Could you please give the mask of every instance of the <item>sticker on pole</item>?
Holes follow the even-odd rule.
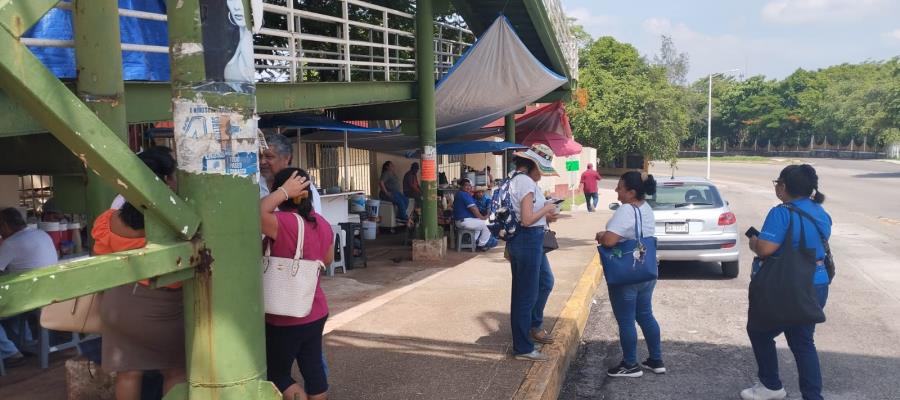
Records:
[[[567,171],[578,171],[580,168],[578,159],[573,159],[569,160],[566,160],[565,164],[566,170]]]
[[[209,107],[201,101],[177,99],[174,106],[174,136],[177,148],[179,169],[193,173],[232,175],[244,177],[257,177],[259,171],[258,164],[259,144],[255,118],[246,118],[240,113],[228,108]]]
[[[436,167],[436,148],[433,146],[424,146],[421,159],[422,167],[421,178],[422,176],[422,181],[427,181],[432,182],[437,180]]]

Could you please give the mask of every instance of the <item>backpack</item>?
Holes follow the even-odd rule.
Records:
[[[487,225],[493,236],[503,240],[509,240],[513,238],[519,225],[519,220],[514,208],[512,199],[509,191],[512,179],[524,173],[516,172],[501,182],[493,194],[488,212],[489,216]]]

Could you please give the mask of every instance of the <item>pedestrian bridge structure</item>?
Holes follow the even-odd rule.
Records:
[[[259,264],[258,186],[255,182],[255,160],[239,170],[192,171],[179,148],[179,189],[176,195],[139,161],[127,144],[129,128],[137,124],[188,119],[211,113],[229,118],[230,145],[257,151],[254,118],[259,114],[275,114],[324,109],[341,119],[404,120],[404,132],[419,137],[424,150],[435,146],[434,82],[442,77],[499,13],[506,15],[522,41],[540,62],[568,80],[559,89],[546,95],[544,101],[566,98],[576,83],[577,54],[558,0],[452,0],[382,1],[338,0],[318,9],[293,0],[166,0],[165,13],[121,8],[118,0],[0,0],[0,175],[53,175],[58,204],[65,212],[85,214],[91,220],[106,209],[117,192],[145,211],[147,243],[146,248],[60,264],[21,274],[0,276],[0,317],[13,315],[52,303],[149,278],[155,288],[183,280],[189,381],[173,390],[167,398],[280,399],[273,385],[265,380],[263,316]],[[166,81],[126,81],[122,72],[123,54],[165,55],[169,73]],[[120,27],[133,19],[165,25],[167,44],[124,42]],[[73,34],[67,38],[35,38],[30,30],[51,12],[69,13]],[[37,54],[44,49],[73,49],[75,76],[60,77]],[[438,240],[436,201],[423,206],[423,240]],[[223,81],[216,42],[226,42],[229,58],[243,61],[237,53],[250,55],[249,62],[225,65]],[[426,199],[436,199],[436,182],[422,179]],[[228,80],[229,69],[251,79]],[[235,36],[213,36],[231,29]]]

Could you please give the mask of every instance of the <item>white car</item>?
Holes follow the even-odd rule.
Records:
[[[657,256],[660,261],[687,261],[720,262],[724,276],[731,278],[737,277],[739,273],[740,241],[735,216],[730,210],[728,205],[714,185],[706,179],[693,177],[671,177],[657,180],[657,193],[652,196],[647,196],[646,200],[653,210],[656,223],[655,234],[658,241]]]

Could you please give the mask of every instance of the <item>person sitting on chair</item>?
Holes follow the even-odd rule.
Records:
[[[404,222],[408,221],[407,210],[408,204],[408,200],[402,191],[400,183],[394,171],[394,167],[392,161],[386,161],[383,165],[379,184],[380,188],[379,199],[390,202],[397,207],[397,219]]]
[[[461,189],[456,195],[453,204],[453,218],[458,228],[477,232],[474,239],[477,245],[476,251],[485,251],[495,246],[497,242],[492,236],[487,224],[487,216],[480,212],[475,199],[472,195],[473,191],[473,187],[471,183],[468,179],[461,179],[460,184]]]

